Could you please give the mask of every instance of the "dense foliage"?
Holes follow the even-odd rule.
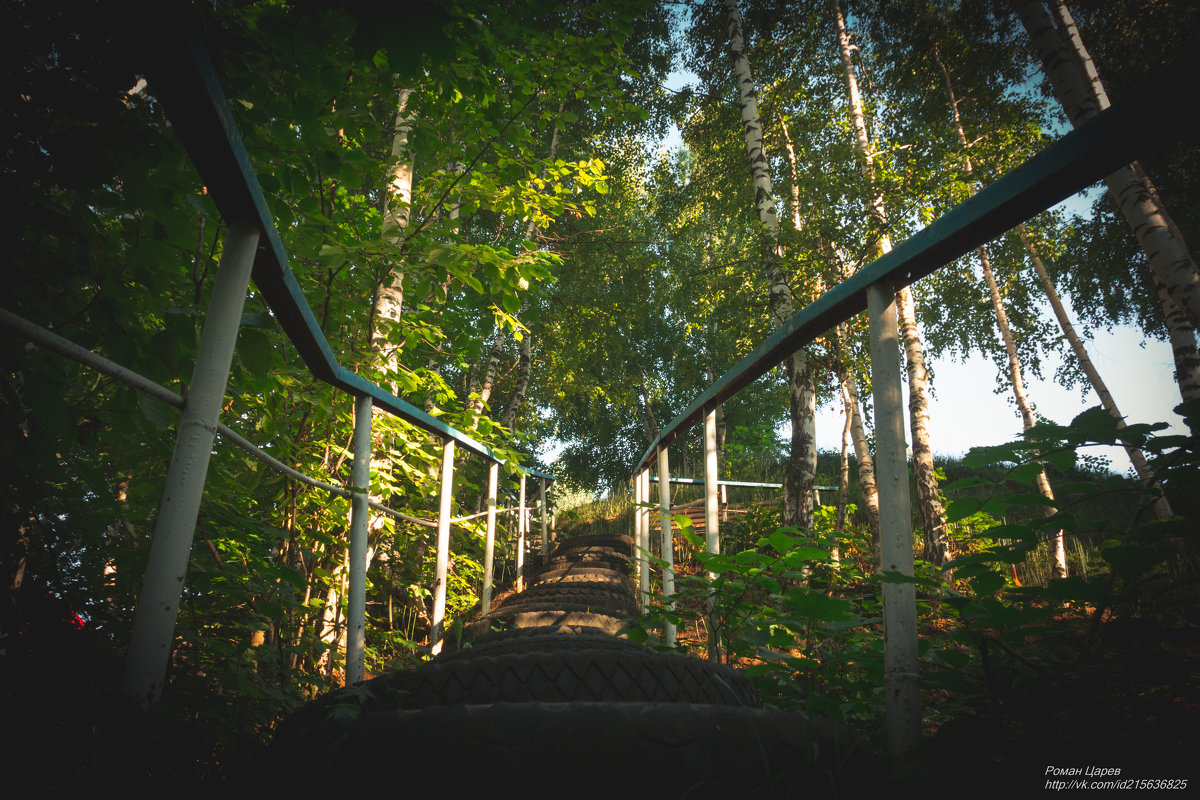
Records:
[[[515,461],[555,470],[578,502],[601,493],[613,504],[625,493],[631,467],[666,424],[774,329],[721,2],[462,0],[389,4],[262,1],[191,3],[184,13],[206,42],[300,286],[338,361]],[[0,111],[8,134],[0,161],[7,285],[0,306],[185,395],[227,231],[144,71],[149,24],[88,0],[44,4],[0,0]],[[1002,715],[1031,681],[1040,692],[1095,673],[1100,623],[1134,618],[1194,627],[1196,442],[1089,412],[1069,426],[1037,425],[1016,443],[941,465],[955,559],[943,570],[917,565],[930,732],[966,711]],[[874,172],[859,163],[830,3],[753,0],[741,7],[777,206],[784,277],[798,308],[864,265],[884,235],[899,241],[1038,151],[1064,124],[1009,7],[985,0],[848,3]],[[172,407],[8,334],[0,340],[0,572],[9,591],[0,614],[0,658],[12,671],[4,700],[34,715],[20,688],[58,646],[91,648],[104,689],[127,644],[179,416]],[[310,489],[219,440],[210,467],[171,658],[168,706],[210,733],[211,763],[342,677],[348,500]],[[810,530],[786,529],[761,505],[728,529],[722,556],[695,555],[696,573],[712,570],[729,660],[746,665],[771,703],[873,726],[881,715],[881,584],[899,577],[875,574],[876,545],[855,455],[821,454],[815,483],[845,485],[848,522],[827,497]],[[352,400],[313,379],[253,285],[244,312],[221,420],[282,461],[329,484],[348,483]],[[1166,331],[1163,309],[1127,224],[1101,200],[1088,220],[1048,212],[1029,223],[1029,234],[1089,330],[1133,322],[1150,338]],[[367,669],[380,672],[422,659],[431,621],[432,529],[383,516],[371,522]],[[1084,2],[1077,17],[1116,99],[1196,42],[1192,3]],[[915,285],[920,328],[931,356],[956,359],[980,351],[996,361],[1002,387],[1011,381],[993,307],[972,254]],[[718,432],[722,475],[738,480],[779,481],[790,453],[778,430],[788,419],[788,381],[780,368],[723,405]],[[407,515],[429,518],[437,504],[438,443],[414,427],[382,415],[376,420],[371,495]],[[1030,374],[1068,350],[1013,232],[989,245],[1016,352]],[[810,346],[818,403],[841,405],[849,388],[871,406],[864,322],[855,319]],[[477,602],[484,554],[478,522],[454,527],[448,614],[468,614]],[[1193,137],[1146,162],[1163,195],[1194,213],[1198,170]],[[1145,449],[1160,482],[1148,488],[1092,468],[1081,446],[1121,441]],[[479,510],[486,465],[461,457],[454,488],[455,515]],[[679,628],[699,627],[711,585],[698,577],[680,583]],[[676,475],[702,475],[700,437],[693,431],[671,445]],[[1053,582],[1042,541],[1065,529],[1072,577]],[[1165,485],[1178,519],[1152,522],[1145,501],[1155,485]],[[499,583],[512,579],[512,536],[501,537]],[[1041,472],[1056,484],[1057,501],[1028,489]],[[1081,371],[1068,358],[1058,381],[1082,385]],[[1195,240],[1196,214],[1179,213],[1181,235]],[[382,313],[388,291],[403,299],[398,317]],[[876,196],[890,209],[884,226],[870,212]],[[412,188],[397,192],[394,174],[407,168]],[[667,611],[640,621],[651,638]],[[667,130],[678,130],[682,147],[662,146]]]

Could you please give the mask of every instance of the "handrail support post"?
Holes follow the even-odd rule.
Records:
[[[517,526],[518,530],[518,538],[516,552],[516,589],[518,593],[523,592],[525,587],[524,572],[527,522],[526,503],[526,475],[522,471],[519,481],[519,497]]]
[[[719,479],[716,437],[717,426],[716,419],[718,406],[714,405],[705,412],[704,442],[705,456],[704,468],[705,474],[705,529],[706,551],[715,555],[720,553],[719,527]],[[720,662],[721,658],[720,646],[722,633],[716,611],[716,596],[714,591],[710,589],[708,600],[708,656],[711,661]],[[716,573],[709,572],[710,583],[718,578]]]
[[[434,656],[440,653],[443,646],[449,549],[450,545],[450,526],[455,446],[453,438],[445,438],[443,445],[435,573],[434,600],[431,636],[431,652]]]
[[[163,689],[183,587],[212,448],[233,357],[252,268],[257,252],[262,230],[253,222],[235,222],[229,227],[193,370],[189,394],[182,414],[160,506],[142,588],[139,595],[123,684],[124,691],[144,707],[158,700]]]
[[[486,614],[490,611],[493,586],[495,541],[499,463],[493,460],[489,464],[485,551],[484,580],[481,601],[482,613]]]
[[[668,450],[666,446],[659,446],[657,454],[657,465],[659,480],[659,502],[662,519],[661,528],[661,557],[663,562],[662,593],[666,599],[666,610],[669,614],[674,611],[674,600],[669,598],[674,594],[673,535],[671,517],[671,509]],[[665,622],[663,634],[666,645],[672,648],[676,646],[677,634],[676,624],[669,619]]]
[[[370,460],[372,448],[372,398],[364,394],[355,397],[352,447],[351,482],[352,486],[349,555],[349,584],[347,612],[346,671],[345,681],[347,685],[362,681],[365,676],[365,604],[369,517]]]
[[[889,283],[875,283],[868,288],[871,370],[874,405],[877,454],[876,465],[881,517],[880,569],[883,574],[899,574],[910,578],[914,573],[913,542],[900,366],[900,346],[894,290]],[[889,752],[894,763],[904,763],[915,758],[921,732],[920,688],[917,643],[915,588],[912,583],[883,582],[886,719]]]

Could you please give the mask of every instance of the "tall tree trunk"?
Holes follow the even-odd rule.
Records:
[[[1017,226],[1018,233],[1043,287],[1061,328],[1090,384],[1099,398],[1103,407],[1118,421],[1118,428],[1125,428],[1124,418],[1106,385],[1090,358],[1067,313],[1042,261],[1038,255],[1023,224]],[[1142,484],[1148,488],[1153,477],[1141,449],[1127,443],[1124,447]],[[1174,514],[1165,496],[1160,494],[1154,502],[1155,513],[1161,519],[1171,519]]]
[[[763,143],[763,132],[757,104],[757,93],[748,59],[741,18],[736,0],[725,0],[727,35],[752,181],[755,189],[755,208],[762,230],[760,243],[768,287],[768,303],[777,328],[794,315],[793,296],[783,268],[783,253],[779,243],[779,225],[768,162]],[[815,388],[806,349],[799,349],[785,360],[789,389],[789,414],[792,433],[789,459],[784,473],[782,524],[811,529],[814,502],[813,485],[816,472],[815,409]]]
[[[402,236],[410,218],[414,169],[413,154],[409,140],[413,121],[407,107],[412,89],[399,89],[398,94],[398,107],[394,124],[391,151],[391,165],[388,176],[386,205],[383,216],[382,231],[384,239],[390,241],[396,250],[391,257],[397,261],[402,261]],[[388,341],[389,328],[399,323],[402,317],[404,268],[401,263],[395,263],[375,295],[372,317],[375,323],[371,332],[371,347],[387,373],[394,372],[398,366],[398,348]]]
[[[1036,424],[1033,408],[1027,396],[1020,360],[999,289],[986,247],[980,244],[977,252],[1007,357],[1008,371],[1013,393],[1022,421],[1024,430],[1028,430]],[[973,173],[973,166],[968,153],[969,145],[958,107],[958,103],[949,69],[941,57],[939,48],[935,45],[934,54],[943,75],[948,103],[951,109],[956,133],[962,150],[965,174],[970,177]],[[1067,578],[1067,564],[1062,530],[1056,530],[1050,538],[1054,578]],[[1055,497],[1047,476],[1044,471],[1036,477],[1039,493],[1053,503]],[[973,184],[971,194],[975,192]]]
[[[1135,162],[1107,176],[1104,183],[1128,222],[1145,254],[1167,318],[1182,315],[1191,331],[1185,335],[1178,324],[1172,335],[1172,346],[1176,356],[1177,377],[1184,400],[1200,395],[1200,388],[1188,381],[1197,358],[1194,330],[1200,325],[1200,273],[1178,229],[1140,165]],[[1040,0],[1012,0],[1012,4],[1028,33],[1058,99],[1073,125],[1078,126],[1110,106],[1109,99],[1071,16],[1062,0],[1050,0],[1059,24],[1058,28]]]
[[[978,251],[1001,336],[1006,350],[1010,380],[1015,398],[1022,420],[1024,429],[1028,430],[1036,424],[1032,406],[1027,397],[1019,358],[995,277],[985,248],[981,246]],[[1066,578],[1068,573],[1062,530],[1057,530],[1050,537],[1054,578]],[[1055,496],[1044,470],[1035,477],[1040,494],[1053,503]],[[1051,513],[1047,507],[1046,512]]]
[[[844,403],[849,417],[851,440],[855,453],[860,487],[863,498],[863,511],[867,517],[872,537],[873,553],[878,556],[880,541],[880,505],[873,461],[866,436],[856,387],[844,357],[845,325],[835,328],[837,339],[837,372]]]
[[[946,526],[944,510],[939,496],[929,431],[928,373],[925,364],[924,349],[916,324],[915,306],[910,289],[906,287],[897,292],[896,302],[899,328],[904,343],[909,384],[909,404],[914,470],[918,503],[924,531],[924,554],[926,559],[943,566],[950,558],[950,542]],[[838,0],[831,0],[838,32],[838,44],[854,131],[855,145],[862,163],[862,170],[871,192],[870,209],[879,226],[878,250],[880,255],[891,251],[885,200],[875,185],[874,161],[866,128],[862,102],[852,62],[850,41]]]
[[[501,425],[511,431],[515,423],[516,418],[524,402],[531,375],[531,338],[528,331],[521,337],[517,385],[504,412]]]
[[[494,333],[481,385],[474,377],[470,385],[468,406],[473,413],[473,418],[476,425],[479,416],[483,411],[490,399],[495,382],[503,349],[503,339],[502,330],[498,328]]]
[[[850,472],[848,455],[850,446],[853,417],[853,412],[847,398],[843,394],[845,420],[841,440],[841,445],[838,494],[836,513],[834,528],[835,541],[831,549],[831,559],[835,566],[840,563],[840,541],[845,529],[848,503],[849,477]]]
[[[397,390],[394,378],[399,369],[399,347],[391,343],[388,336],[403,317],[403,233],[409,223],[414,171],[413,152],[409,141],[413,120],[408,105],[412,89],[400,89],[397,93],[397,109],[393,130],[390,167],[387,177],[386,205],[382,223],[383,237],[391,242],[395,249],[391,255],[394,264],[375,294],[371,317],[370,341],[375,358],[395,394]],[[322,615],[320,637],[331,645],[330,653],[345,651],[347,628],[341,619],[340,610],[346,587],[348,550],[333,569]],[[369,522],[369,533],[376,534],[384,525],[383,515],[375,514]],[[326,653],[321,664],[332,678],[335,660]],[[372,466],[378,470],[390,470],[391,465],[372,459]],[[367,562],[368,568],[375,547],[369,547]],[[376,409],[372,413],[382,415],[387,413]],[[382,502],[383,498],[376,496],[371,501]]]

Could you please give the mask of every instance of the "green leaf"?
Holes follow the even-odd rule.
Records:
[[[853,608],[849,602],[840,598],[826,596],[824,592],[801,586],[797,586],[790,589],[785,596],[785,602],[790,608],[802,617],[824,621],[837,621],[852,616]]]
[[[243,327],[250,327],[274,330],[276,326],[274,317],[268,312],[263,311],[261,312],[246,312],[242,314],[240,325]]]
[[[1005,578],[999,573],[988,570],[971,578],[970,582],[977,595],[984,596],[991,595],[1004,586]]]
[[[825,550],[817,547],[807,546],[799,546],[791,549],[783,556],[784,563],[791,567],[796,567],[803,563],[821,561],[828,561],[831,555]]]
[[[768,542],[778,553],[782,554],[786,553],[798,542],[797,538],[789,535],[781,531],[777,530],[770,534],[768,538]]]
[[[948,523],[961,521],[975,513],[983,506],[984,502],[983,498],[963,497],[949,501],[946,511],[946,519]]]
[[[1006,477],[1012,481],[1032,484],[1037,476],[1042,474],[1044,470],[1041,464],[1036,462],[1030,462],[1016,467],[1008,472]]]
[[[1167,560],[1169,553],[1165,548],[1157,548],[1132,545],[1117,545],[1104,548],[1101,552],[1104,559],[1122,579],[1129,583],[1159,564]]]
[[[1075,450],[1070,448],[1049,452],[1043,456],[1043,460],[1061,472],[1066,472],[1075,466],[1077,459],[1077,455]]]
[[[1083,437],[1079,440],[1112,444],[1116,442],[1119,421],[1105,410],[1102,406],[1096,406],[1086,410],[1075,417],[1069,426],[1075,437]]]

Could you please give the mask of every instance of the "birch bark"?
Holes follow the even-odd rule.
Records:
[[[388,335],[402,319],[404,274],[402,248],[402,236],[409,223],[414,171],[413,154],[409,140],[413,121],[408,105],[413,90],[404,87],[397,92],[397,110],[393,127],[390,165],[387,176],[387,204],[383,213],[382,234],[395,248],[392,256],[394,264],[375,293],[371,315],[373,323],[370,332],[371,348],[393,394],[398,392],[395,376],[399,368],[399,346],[392,343]],[[341,617],[342,600],[346,593],[347,562],[344,558],[334,565],[322,612],[320,637],[330,648],[322,657],[320,665],[332,678],[335,662],[330,656],[345,649],[347,628]],[[383,515],[373,514],[369,524],[369,533],[376,534],[384,525]],[[372,458],[372,468],[378,470],[390,469],[388,464]],[[368,569],[376,547],[369,545],[367,563]],[[387,413],[375,408],[374,414],[382,415]],[[380,502],[382,498],[374,495],[371,501]]]
[[[880,541],[880,506],[873,459],[866,436],[861,411],[861,407],[853,378],[850,374],[844,360],[841,356],[843,336],[843,329],[838,327],[838,376],[841,390],[850,421],[851,442],[855,453],[860,487],[863,497],[863,510],[867,517],[872,536],[873,550],[878,556]]]
[[[1109,192],[1126,218],[1144,252],[1163,307],[1176,363],[1178,381],[1184,400],[1200,396],[1200,357],[1196,354],[1195,329],[1200,323],[1200,273],[1178,229],[1153,186],[1138,163],[1134,162],[1104,179]],[[1050,0],[1057,24],[1040,0],[1011,0],[1049,79],[1056,96],[1073,125],[1078,126],[1110,106],[1109,99],[1072,17],[1063,0]]]
[[[982,245],[977,248],[977,253],[1006,353],[1010,381],[1013,393],[1022,421],[1024,430],[1028,430],[1036,424],[1033,408],[1029,400],[1023,378],[1023,371],[1004,305],[986,247]],[[948,104],[952,111],[952,118],[963,156],[964,172],[967,176],[973,176],[973,166],[968,151],[969,145],[958,107],[958,101],[949,69],[935,44],[934,53],[935,59],[943,75]],[[1052,571],[1055,578],[1066,578],[1068,573],[1062,530],[1058,530],[1051,535]],[[1053,502],[1055,497],[1047,476],[1044,471],[1035,477],[1039,491],[1047,500]],[[976,192],[972,185],[971,194]]]
[[[1106,410],[1118,420],[1118,428],[1125,428],[1124,418],[1106,385],[1090,358],[1070,319],[1042,261],[1023,224],[1017,226],[1018,233],[1037,274],[1062,330],[1090,384]],[[1142,484],[1149,487],[1153,477],[1141,450],[1133,445],[1125,445],[1125,450]],[[1154,503],[1155,512],[1159,519],[1170,519],[1175,515],[1165,496],[1158,496]]]
[[[726,29],[751,175],[755,191],[755,209],[762,228],[761,242],[770,311],[778,327],[794,314],[793,296],[783,268],[783,252],[779,242],[779,224],[757,102],[757,92],[748,58],[741,17],[736,0],[725,0]],[[815,413],[815,388],[806,349],[799,349],[785,360],[789,389],[789,414],[792,432],[790,454],[784,476],[782,520],[784,524],[811,529],[814,503],[813,487],[816,471]]]
[[[928,372],[925,364],[924,349],[916,324],[915,306],[910,289],[906,287],[896,293],[898,322],[904,345],[909,388],[910,427],[917,498],[924,531],[924,554],[926,559],[940,566],[950,559],[950,544],[945,521],[945,513],[939,496],[929,431]],[[884,196],[875,186],[875,168],[864,118],[863,105],[851,57],[851,44],[839,3],[831,0],[838,33],[838,45],[854,131],[855,146],[861,160],[863,174],[871,188],[870,209],[880,228],[878,247],[880,256],[892,250]]]

